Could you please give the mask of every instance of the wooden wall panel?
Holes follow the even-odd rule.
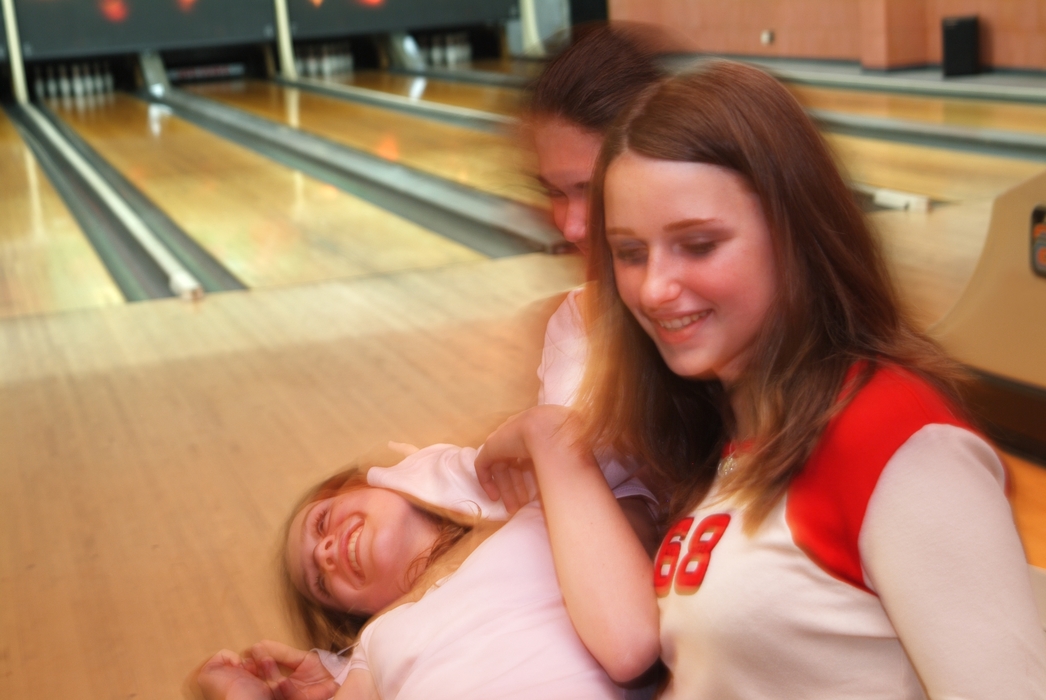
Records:
[[[658,24],[679,35],[686,48],[693,51],[728,54],[860,61],[864,67],[875,70],[941,63],[941,19],[950,16],[978,15],[981,23],[981,56],[983,65],[1004,68],[1046,70],[1046,0],[609,0],[610,17]],[[760,33],[767,28],[775,32],[775,42],[767,47],[759,43]]]

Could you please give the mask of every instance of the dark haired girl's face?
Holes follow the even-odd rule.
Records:
[[[740,376],[778,288],[771,236],[760,202],[741,176],[730,170],[706,164],[657,160],[626,152],[608,167],[605,184],[605,209],[607,238],[613,258],[619,296],[657,346],[670,369],[683,377],[717,378],[730,385]]]
[[[308,598],[326,607],[361,614],[372,614],[392,603],[411,588],[411,565],[430,551],[438,536],[437,527],[400,495],[386,489],[362,487],[307,505],[294,518],[289,529],[286,553],[288,570],[295,587]]]
[[[538,179],[549,196],[554,223],[567,240],[575,244],[584,253],[588,253],[588,208],[590,183],[602,140],[601,136],[559,118],[536,118],[533,124],[533,139],[538,162]]]

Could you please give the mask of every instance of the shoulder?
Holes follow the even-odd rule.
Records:
[[[829,423],[806,465],[788,488],[786,516],[795,543],[828,572],[860,588],[866,589],[861,566],[858,540],[870,500],[888,463],[909,440],[927,426],[944,425],[968,429],[955,410],[928,382],[901,368],[888,366],[878,369]]]
[[[579,335],[584,335],[584,327],[580,304],[584,287],[578,287],[567,293],[548,321],[546,329],[546,337],[555,340],[572,337]]]

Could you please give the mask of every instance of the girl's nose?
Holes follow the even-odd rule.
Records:
[[[321,539],[317,544],[314,550],[314,557],[316,564],[319,569],[324,571],[331,570],[335,567],[336,541],[333,533]]]
[[[668,302],[672,301],[680,295],[682,287],[672,266],[652,253],[647,263],[640,293],[640,301],[645,307],[655,308]]]
[[[588,213],[587,198],[579,199],[571,198],[567,204],[562,230],[564,237],[569,241],[576,244],[584,240],[587,234],[587,219]]]

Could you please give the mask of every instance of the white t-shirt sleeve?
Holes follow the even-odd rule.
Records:
[[[930,699],[982,700],[1046,698],[1046,636],[1040,626],[1032,595],[1028,568],[1004,492],[1005,471],[991,447],[973,433],[953,425],[928,425],[913,435],[888,462],[870,499],[858,542],[867,585],[878,595]]]
[[[538,405],[547,404],[569,406],[575,401],[583,378],[587,353],[587,339],[579,305],[582,288],[571,291],[553,314],[547,324],[542,352],[542,360],[537,372],[540,382],[538,398]]]
[[[475,448],[438,444],[421,449],[396,465],[386,468],[372,467],[367,473],[367,482],[371,486],[395,490],[419,501],[472,517],[502,521],[510,518],[503,502],[490,500],[480,485],[475,472],[475,459],[478,452]],[[536,483],[531,488],[532,493],[536,493]]]

